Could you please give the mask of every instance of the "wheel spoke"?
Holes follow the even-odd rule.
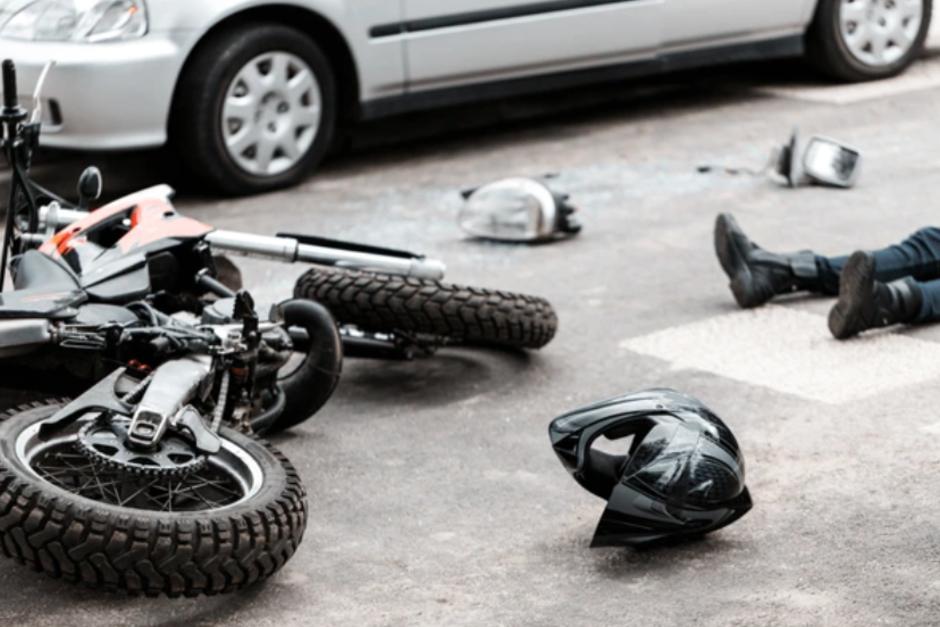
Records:
[[[870,42],[872,55],[879,61],[883,60],[886,54],[888,43],[888,37],[887,33],[881,30],[875,30],[872,33]]]
[[[247,122],[253,118],[254,112],[257,105],[254,97],[250,95],[241,97],[231,96],[226,99],[223,114],[225,121],[236,120]]]
[[[248,149],[257,145],[261,139],[261,132],[259,127],[255,126],[246,126],[237,134],[227,139],[226,144],[232,154],[241,157]]]
[[[249,75],[251,79],[252,92],[261,95],[270,88],[275,79],[271,70],[272,65],[270,56],[264,56],[253,63],[249,65]],[[261,66],[267,66],[264,71]]]
[[[841,12],[841,16],[843,23],[850,22],[855,22],[857,23],[866,21],[866,16],[867,8],[865,3],[860,0],[856,0],[852,2],[843,3]]]
[[[287,90],[289,83],[289,58],[283,54],[277,53],[272,56],[270,61],[271,67],[268,76],[269,77],[268,86],[272,86],[282,90]]]
[[[286,157],[294,161],[298,160],[301,157],[302,153],[294,137],[287,137],[279,146],[280,149]]]
[[[321,112],[319,106],[314,106],[312,107],[299,109],[294,116],[295,128],[318,127],[320,122]]]
[[[274,154],[278,147],[276,142],[266,137],[257,143],[255,160],[260,171],[265,173],[269,171]]]
[[[293,77],[287,85],[287,91],[290,101],[295,104],[300,104],[304,96],[308,94],[315,87],[315,83],[313,79],[312,75],[309,71],[303,70]]]
[[[918,20],[918,27],[923,14],[923,4],[922,0],[897,0],[897,7],[898,13],[902,20]]]
[[[855,50],[861,50],[869,44],[871,36],[870,28],[867,22],[858,22],[852,31],[846,34],[847,43]]]
[[[907,49],[913,41],[914,36],[910,33],[909,29],[905,28],[901,21],[897,21],[894,25],[889,34],[889,38],[892,43],[900,48]]]

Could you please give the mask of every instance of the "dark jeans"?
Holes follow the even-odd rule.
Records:
[[[916,232],[900,244],[873,252],[875,260],[876,276],[879,281],[889,282],[908,277],[915,279],[923,293],[923,305],[916,322],[931,322],[940,321],[940,227],[927,227]],[[828,294],[837,294],[839,287],[839,275],[849,257],[828,257],[817,256],[817,265],[821,281],[821,290]]]

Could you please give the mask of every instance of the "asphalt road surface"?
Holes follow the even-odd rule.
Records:
[[[267,584],[237,596],[196,600],[130,599],[67,586],[9,563],[0,564],[0,622],[7,625],[147,624],[230,625],[809,625],[936,624],[940,615],[940,410],[940,328],[892,329],[839,345],[826,331],[827,299],[796,297],[755,312],[737,311],[711,248],[714,215],[731,210],[759,243],[776,250],[811,248],[830,254],[881,246],[940,219],[940,127],[937,123],[940,59],[924,61],[907,77],[874,85],[832,88],[810,82],[798,67],[765,64],[567,95],[547,108],[525,100],[489,108],[490,114],[450,112],[370,126],[352,143],[381,144],[336,158],[321,174],[294,190],[241,200],[206,199],[185,192],[178,203],[187,214],[225,228],[262,232],[301,231],[413,249],[447,260],[451,281],[548,296],[560,313],[561,333],[544,351],[528,355],[447,349],[432,359],[408,363],[348,362],[337,395],[319,415],[275,442],[298,467],[309,490],[310,520],[303,546],[284,570]],[[670,386],[700,397],[733,427],[745,453],[755,509],[739,522],[699,542],[645,551],[587,548],[604,504],[571,481],[550,449],[545,427],[554,416],[589,402],[652,386]],[[489,244],[463,238],[455,226],[459,187],[509,175],[554,172],[582,209],[584,233],[572,241],[533,247]],[[701,163],[757,167],[793,127],[836,137],[860,147],[866,159],[860,185],[854,190],[783,189],[760,177],[697,173]],[[247,283],[262,303],[286,298],[302,268],[252,262],[244,264]],[[156,180],[150,158],[105,160],[111,192]]]

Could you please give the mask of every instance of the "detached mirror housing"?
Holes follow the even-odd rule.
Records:
[[[527,178],[509,178],[463,192],[465,203],[458,214],[458,223],[464,231],[475,237],[510,242],[532,242],[547,241],[579,233],[582,227],[574,218],[575,208],[568,204],[569,196],[554,191],[543,181]]]
[[[803,156],[803,168],[807,176],[816,182],[826,185],[847,188],[851,187],[857,182],[861,168],[861,156],[860,152],[831,139],[817,136],[810,139]]]
[[[772,160],[772,169],[777,178],[790,187],[813,184],[844,188],[849,188],[855,185],[860,175],[862,158],[861,153],[857,150],[831,138],[820,136],[814,136],[804,143],[800,140],[798,132],[794,131],[789,143],[777,149]]]

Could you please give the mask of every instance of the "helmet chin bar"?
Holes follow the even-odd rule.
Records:
[[[609,503],[596,530],[592,546],[639,545],[674,537],[699,535],[714,531],[735,521],[751,509],[751,500],[744,482],[744,460],[733,434],[720,419],[697,400],[674,391],[657,389],[612,399],[564,415],[551,422],[549,432],[553,447],[561,462],[581,486]],[[616,441],[632,438],[628,454],[618,455],[601,451],[595,445],[599,438]]]

